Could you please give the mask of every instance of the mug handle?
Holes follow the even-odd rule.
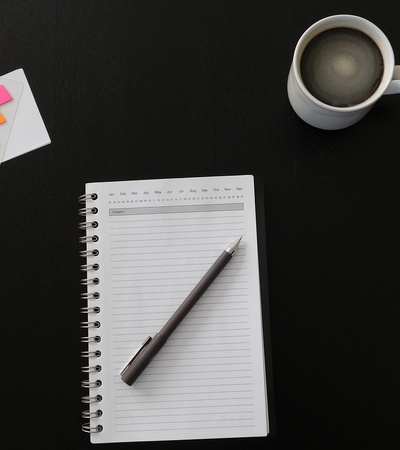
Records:
[[[400,65],[396,65],[394,68],[393,78],[384,94],[385,95],[400,93]]]

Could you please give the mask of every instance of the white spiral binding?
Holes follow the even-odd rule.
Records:
[[[86,301],[87,305],[81,308],[81,313],[88,317],[87,321],[82,321],[79,326],[83,329],[97,329],[101,327],[100,321],[96,320],[90,320],[89,317],[94,316],[100,313],[100,306],[90,304],[101,297],[98,291],[81,293],[81,300]],[[90,364],[90,362],[101,356],[100,350],[89,350],[87,349],[81,352],[81,356],[89,361],[89,365],[81,367],[81,373],[99,373],[102,369],[100,364]],[[99,239],[97,235],[89,235],[90,229],[94,229],[98,227],[98,222],[87,218],[86,221],[79,223],[79,229],[88,233],[78,239],[81,244],[97,243]],[[79,216],[85,216],[92,215],[98,213],[98,209],[86,204],[97,199],[97,194],[86,194],[79,197],[79,203],[86,205],[79,209]],[[90,394],[95,393],[97,389],[103,386],[101,380],[83,380],[80,386],[86,389],[90,389]],[[87,419],[99,419],[103,414],[102,409],[90,409],[82,411],[82,418]],[[99,424],[94,426],[89,422],[82,424],[82,431],[89,433],[98,433],[103,430],[103,426]],[[89,273],[99,270],[99,264],[90,260],[80,266],[80,270]],[[103,397],[98,394],[96,395],[86,395],[81,397],[81,403],[86,404],[100,403]],[[98,277],[90,277],[81,279],[81,285],[86,286],[88,290],[94,286],[98,285],[100,281]],[[86,249],[79,252],[82,258],[90,259],[99,255],[98,249]],[[95,344],[101,342],[101,337],[97,335],[93,336],[81,336],[81,343],[88,344]]]

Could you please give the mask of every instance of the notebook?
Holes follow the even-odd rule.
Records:
[[[263,217],[257,217],[255,179],[250,175],[89,183],[79,201],[84,204],[78,213],[85,218],[80,224],[84,276],[82,280],[82,341],[84,405],[82,430],[90,433],[91,443],[181,440],[265,436],[271,431],[271,380],[268,295],[265,289],[267,276],[265,264],[264,233],[256,234]],[[147,337],[158,332],[221,253],[241,235],[243,239],[233,258],[177,328],[164,346],[131,387],[121,381],[121,372]]]

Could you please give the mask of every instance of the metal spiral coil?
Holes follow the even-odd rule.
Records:
[[[99,264],[95,263],[97,264],[85,264],[80,266],[80,270],[85,271],[95,271],[99,270],[100,267]]]
[[[83,380],[81,383],[81,387],[88,389],[90,389],[97,388],[102,386],[102,384],[101,380],[92,381],[88,380]]]
[[[100,294],[97,292],[88,293],[84,292],[86,293],[81,293],[80,297],[82,301],[83,300],[96,300],[100,298]]]
[[[81,338],[81,343],[99,343],[101,341],[101,337],[99,336],[84,336],[82,337]]]
[[[95,207],[91,208],[81,208],[78,210],[78,214],[81,216],[85,216],[89,214],[96,214],[98,213],[98,209]]]
[[[81,343],[89,345],[88,349],[81,351],[81,357],[88,359],[88,366],[81,366],[81,372],[89,374],[90,378],[81,382],[81,387],[85,389],[89,389],[89,394],[81,397],[82,404],[94,404],[102,402],[102,397],[98,390],[102,385],[101,380],[91,378],[93,374],[101,372],[103,367],[99,364],[90,363],[101,357],[101,351],[96,349],[94,346],[101,341],[100,335],[93,335],[91,330],[100,328],[102,323],[98,320],[91,320],[92,317],[100,313],[100,307],[87,303],[100,298],[100,293],[92,289],[101,282],[98,277],[90,277],[81,279],[81,285],[86,287],[86,292],[82,292],[80,296],[81,300],[87,302],[86,306],[81,307],[80,312],[86,316],[87,320],[80,322],[80,328],[88,330],[87,335],[81,337]],[[89,233],[93,229],[98,228],[99,223],[90,216],[98,213],[98,208],[94,206],[90,207],[90,202],[97,200],[99,196],[95,193],[80,195],[78,201],[85,206],[78,210],[79,216],[85,216],[86,220],[78,224],[78,228],[86,234],[78,238],[80,243],[89,247],[79,252],[79,256],[87,259],[86,263],[80,266],[80,270],[87,273],[99,271],[100,267],[98,263],[94,262],[92,258],[96,258],[100,252],[96,249],[90,248],[95,243],[99,241],[99,237],[95,234]],[[95,408],[82,411],[82,418],[91,420],[89,422],[82,424],[82,430],[87,433],[98,433],[103,430],[103,426],[95,422],[104,414],[100,408]]]
[[[96,193],[91,193],[93,194],[84,194],[80,196],[79,197],[78,199],[79,203],[83,203],[84,204],[89,200],[97,200],[98,196]]]
[[[84,285],[98,285],[100,282],[99,278],[94,278],[92,279],[81,279],[81,284]]]
[[[78,226],[80,230],[84,230],[90,228],[97,228],[98,226],[98,222],[96,221],[93,221],[89,222],[80,222]]]
[[[99,255],[99,251],[96,249],[92,250],[84,250],[79,252],[79,255],[82,257],[86,258],[92,256],[93,256],[95,257]]]
[[[81,397],[82,404],[83,403],[87,404],[94,403],[98,403],[102,401],[102,397],[101,395],[97,395],[92,397],[88,396],[85,396]]]
[[[84,423],[82,426],[82,431],[89,433],[98,433],[104,430],[102,425],[98,425],[94,427],[92,427],[91,428],[90,423]]]
[[[92,418],[96,418],[101,417],[103,413],[102,412],[101,410],[97,410],[92,412],[90,410],[86,410],[82,412],[82,418],[88,419]]]
[[[92,235],[94,236],[83,236],[79,238],[79,242],[81,243],[94,242],[98,242],[99,239],[97,235]]]

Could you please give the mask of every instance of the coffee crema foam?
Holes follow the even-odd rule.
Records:
[[[351,28],[335,28],[323,32],[312,39],[303,52],[300,65],[301,76],[306,87],[312,95],[322,102],[337,107],[347,107],[359,104],[366,100],[376,91],[382,80],[384,67],[382,55],[377,45],[372,39],[362,32]]]

